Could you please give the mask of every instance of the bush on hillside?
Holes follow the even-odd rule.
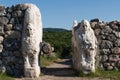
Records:
[[[44,32],[43,35],[43,40],[50,43],[54,48],[55,51],[59,57],[62,57],[69,56],[71,52],[71,40],[72,34],[71,36],[71,31],[67,31],[57,32],[58,31],[51,32],[47,31],[49,32]]]

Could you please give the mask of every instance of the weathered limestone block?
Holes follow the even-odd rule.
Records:
[[[83,20],[80,25],[81,26],[77,26],[73,25],[73,29],[72,33],[73,35],[72,39],[73,55],[73,67],[78,70],[84,72],[82,73],[87,74],[91,72],[95,72],[95,60],[96,62],[95,58],[97,53],[97,40],[94,34],[94,32],[91,27],[89,22],[87,20]],[[76,31],[75,29],[76,27]]]
[[[108,36],[112,31],[112,29],[108,26],[103,26],[105,27],[101,30],[100,35],[104,35]]]
[[[22,31],[22,25],[20,24],[16,24],[14,27],[14,29],[18,31]]]
[[[19,31],[15,31],[11,30],[12,31],[6,31],[5,37],[9,38],[13,38],[20,39],[21,37],[21,33]]]
[[[0,16],[4,16],[6,14],[5,7],[6,6],[0,6]]]
[[[118,31],[119,30],[117,25],[115,24],[119,22],[115,21],[113,21],[109,23],[110,26],[113,30]]]
[[[120,47],[120,39],[117,39],[114,44],[116,47]]]
[[[101,61],[104,62],[108,60],[108,56],[106,55],[102,55],[102,57]]]
[[[106,39],[112,42],[115,42],[116,38],[114,34],[109,34],[107,37],[106,35]]]
[[[42,45],[42,50],[43,54],[51,54],[52,52],[52,48],[50,44],[51,43],[43,42]]]
[[[0,53],[1,53],[3,49],[3,45],[1,43],[0,45]]]
[[[104,54],[108,55],[112,52],[108,49],[102,49],[101,48],[100,53],[104,55]]]
[[[120,68],[120,61],[117,62],[117,67]]]
[[[119,47],[115,47],[111,49],[112,53],[115,54],[120,54],[120,48]]]
[[[0,17],[0,25],[6,25],[9,21],[7,17]]]
[[[40,45],[42,41],[42,28],[41,15],[39,10],[35,5],[31,4],[22,4],[27,7],[26,12],[25,10],[24,24],[22,34],[22,51],[24,59],[24,74],[26,77],[30,77],[34,76],[35,77],[39,77],[40,73],[40,67],[38,63],[38,60],[40,49],[41,48]],[[33,74],[28,76],[29,75],[27,73]],[[32,71],[31,69],[32,67]]]
[[[120,38],[120,32],[113,31],[113,32],[117,38]]]
[[[20,41],[12,38],[6,38],[8,39],[4,39],[3,43],[4,45],[4,49],[11,51],[15,51],[19,50],[20,45],[21,47]]]
[[[3,35],[4,35],[4,26],[0,26],[0,36]]]
[[[110,66],[110,63],[107,62],[102,64],[104,65],[102,66],[106,67]]]
[[[96,26],[98,22],[92,22],[90,23],[91,27],[91,28],[95,29],[95,25]]]
[[[11,18],[11,14],[9,13],[6,14],[6,15],[9,20]]]
[[[15,22],[15,19],[13,18],[11,18],[9,23],[12,24],[16,23]]]
[[[14,11],[12,14],[12,17],[19,17],[23,16],[23,15],[21,10],[16,10],[18,11]]]
[[[113,68],[113,66],[107,66],[107,70],[112,70]]]
[[[107,40],[103,40],[100,45],[101,50],[102,49],[106,49],[113,48],[113,43],[112,42]]]
[[[26,77],[36,78],[34,77],[36,77],[35,73],[36,74],[35,70],[36,71],[32,66],[31,68],[27,68],[25,69],[25,73],[24,73]]]
[[[96,36],[98,36],[101,30],[99,29],[95,29],[94,31]]]
[[[2,37],[4,36],[0,36],[0,43],[2,43],[4,38]]]
[[[50,43],[43,41],[42,43],[41,56],[45,57],[43,56],[51,57],[55,57],[54,48],[55,47],[52,47]]]
[[[12,24],[7,24],[5,27],[5,31],[7,31],[12,30],[13,26]]]
[[[117,55],[109,55],[109,62],[117,62],[119,60],[119,56]]]
[[[102,29],[104,29],[106,24],[105,24],[101,22],[100,22],[95,26],[96,30],[97,28]]]

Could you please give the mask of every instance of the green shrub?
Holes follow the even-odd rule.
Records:
[[[98,77],[104,80],[104,78],[107,78],[111,80],[119,80],[120,78],[120,71],[105,71],[100,69],[96,69],[96,72],[95,73],[85,74],[81,73],[83,72],[77,71],[76,70],[76,75],[80,77],[90,77],[88,78]]]
[[[55,53],[58,53],[56,54],[60,56],[58,57],[63,57],[71,55],[70,52],[71,54],[71,39],[72,35],[71,31],[55,32],[56,31],[52,32],[44,32],[43,35],[43,39],[44,41],[49,43],[54,47]]]
[[[53,63],[57,58],[55,57],[41,56],[40,59],[40,65],[41,67],[45,67]]]

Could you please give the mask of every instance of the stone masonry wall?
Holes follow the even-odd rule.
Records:
[[[100,68],[102,68],[104,70],[118,70],[116,71],[120,70],[120,21],[116,21],[106,22],[101,21],[98,19],[94,19],[90,21],[91,25],[92,29],[93,28],[98,41],[99,49],[99,64]]]
[[[19,76],[23,75],[23,57],[20,55],[22,55],[21,50],[21,36],[22,32],[21,34],[24,18],[24,13],[26,8],[23,5],[19,4],[18,5],[14,5],[11,7],[9,7],[5,8],[4,6],[0,6],[0,69],[1,71],[5,71],[10,75]]]

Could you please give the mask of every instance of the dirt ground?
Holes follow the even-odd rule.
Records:
[[[42,74],[39,78],[33,79],[28,78],[16,79],[17,80],[109,80],[111,79],[97,78],[88,78],[78,77],[76,76],[74,71],[72,70],[71,65],[71,59],[61,59],[56,61],[55,62],[55,63],[50,65],[46,67],[41,69],[43,76]]]

